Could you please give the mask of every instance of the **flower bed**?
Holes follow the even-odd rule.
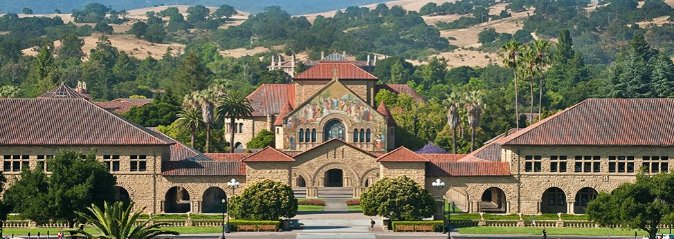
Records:
[[[229,222],[230,229],[234,231],[278,231],[280,227],[280,221],[262,221],[240,220],[233,220]]]
[[[326,205],[324,200],[316,199],[301,199],[299,200],[298,201],[298,205],[311,205],[320,206],[324,206]]]
[[[392,224],[394,232],[438,232],[442,231],[443,223],[442,221],[394,221]]]
[[[349,206],[353,206],[360,205],[360,199],[350,199],[346,201],[346,205]]]

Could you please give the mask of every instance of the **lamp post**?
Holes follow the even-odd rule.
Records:
[[[226,229],[228,226],[225,221],[225,211],[226,213],[228,209],[226,195],[221,201],[223,204],[224,205],[222,213],[223,222],[222,223],[222,232],[220,236],[220,239],[226,239],[225,235]]]
[[[451,221],[449,221],[451,216],[451,212],[450,210],[449,215],[445,218],[446,210],[445,211],[446,200],[444,196],[443,195],[443,204],[442,208],[443,222],[443,231],[447,231],[447,238],[451,238]],[[444,189],[445,185],[447,184],[438,178],[433,183],[432,181],[432,186],[435,187],[439,188],[440,190]],[[452,205],[449,205],[453,207],[453,202]]]
[[[241,183],[235,180],[237,179],[233,178],[226,184],[231,188],[232,194],[233,196],[235,193],[236,188],[238,188],[240,184]],[[228,210],[227,211],[227,220],[225,226],[226,224],[226,230],[227,234],[229,232],[229,228],[228,225],[230,217],[229,216]],[[228,209],[228,205],[227,204],[224,206]]]

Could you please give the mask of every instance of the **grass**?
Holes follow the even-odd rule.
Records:
[[[587,236],[630,236],[634,235],[635,230],[629,230],[606,228],[545,228],[548,235],[564,235]],[[500,234],[523,235],[541,235],[544,228],[536,227],[465,227],[458,229],[460,234]],[[637,235],[646,235],[646,232],[639,230]]]
[[[347,211],[350,212],[362,212],[362,209],[360,205],[354,205],[352,206],[347,206]]]
[[[518,220],[519,216],[516,214],[486,214],[485,212],[484,217],[485,220]],[[471,220],[476,221],[480,219],[480,215],[477,213],[452,213],[451,218],[453,220]],[[557,214],[542,214],[540,215],[523,215],[523,219],[527,221],[536,220],[558,220]],[[562,220],[589,220],[588,215],[578,215],[562,214]]]
[[[310,205],[298,205],[298,212],[317,212],[324,211],[324,207],[326,206]]]

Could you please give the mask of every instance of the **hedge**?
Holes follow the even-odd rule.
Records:
[[[392,224],[393,229],[397,232],[398,230],[398,226],[404,225],[407,226],[433,226],[433,231],[438,232],[442,231],[443,227],[443,221],[439,220],[434,220],[436,221],[393,221]]]
[[[298,205],[309,205],[324,206],[326,205],[324,200],[316,199],[302,199],[298,200]]]

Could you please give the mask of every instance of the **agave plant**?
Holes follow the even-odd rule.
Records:
[[[144,239],[155,238],[164,235],[178,235],[179,233],[173,231],[163,230],[160,228],[167,225],[162,223],[156,224],[152,224],[149,220],[138,224],[137,222],[141,213],[132,211],[133,203],[126,205],[121,202],[117,202],[110,204],[106,202],[102,211],[98,206],[93,205],[87,208],[87,213],[78,212],[78,215],[87,223],[92,225],[96,231],[96,235],[81,231],[84,236],[88,238],[123,239]]]

